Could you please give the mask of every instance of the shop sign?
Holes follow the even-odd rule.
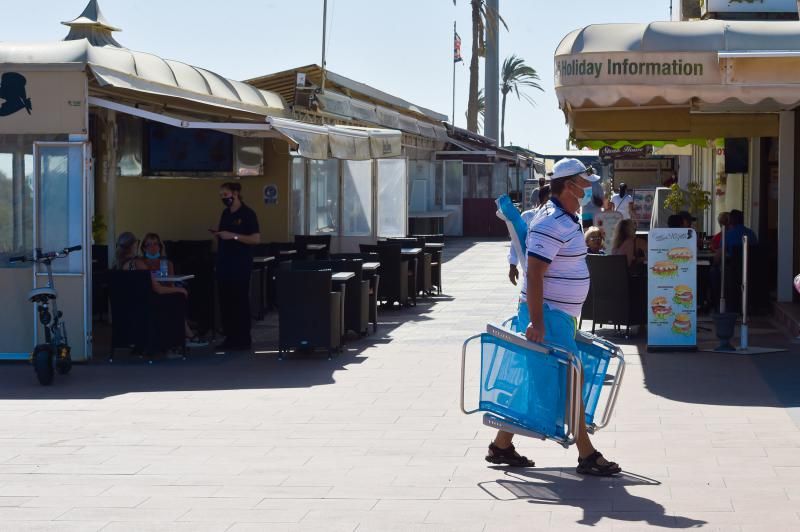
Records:
[[[675,229],[657,228],[650,231],[648,237],[648,281],[647,314],[648,318],[647,339],[648,350],[697,349],[697,313],[696,309],[697,269],[696,260],[697,240],[695,231],[691,229]]]
[[[629,158],[647,157],[653,153],[653,145],[645,145],[640,147],[636,147],[629,145],[624,145],[624,146],[617,148],[609,146],[603,146],[599,151],[599,156],[604,159]]]
[[[620,159],[614,160],[614,170],[633,170],[637,171],[656,170],[671,170],[673,161],[670,157],[665,159]]]
[[[711,13],[798,13],[798,7],[797,0],[705,0],[702,4],[702,14]]]
[[[83,71],[67,72],[52,72],[13,70],[0,71],[0,134],[87,134],[86,117],[86,75]]]
[[[609,53],[564,55],[555,57],[555,87],[564,86],[606,84],[617,84],[621,83],[653,85],[700,84],[721,84],[721,77],[719,61],[716,53],[667,52],[651,53]]]

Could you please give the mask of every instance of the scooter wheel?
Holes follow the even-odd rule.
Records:
[[[32,361],[36,375],[40,384],[46,386],[52,384],[55,372],[55,355],[52,346],[45,344],[36,346],[32,356]]]

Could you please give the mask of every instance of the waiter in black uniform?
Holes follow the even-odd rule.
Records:
[[[249,287],[253,261],[252,246],[260,242],[259,224],[255,212],[242,202],[240,183],[230,182],[220,186],[220,197],[226,208],[222,213],[218,228],[210,230],[218,239],[218,250],[216,268],[216,273],[219,295],[219,303],[223,332],[226,338],[217,348],[229,350],[248,350],[251,345],[251,317],[249,301]]]

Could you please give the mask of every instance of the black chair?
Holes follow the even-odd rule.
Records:
[[[377,299],[386,304],[392,304],[396,302],[403,306],[408,305],[409,283],[409,261],[403,259],[400,245],[372,245],[360,244],[361,253],[377,253],[381,265],[379,271],[381,282],[379,283]]]
[[[627,263],[627,257],[623,255],[588,255],[586,259],[590,275],[592,290],[592,330],[594,334],[596,326],[608,324],[626,328],[626,337],[630,336],[630,327],[643,324],[646,311],[646,277],[630,275]]]
[[[91,251],[92,271],[92,313],[102,318],[108,314],[108,299],[109,295],[108,286],[108,276],[109,266],[107,245],[92,245]]]
[[[196,277],[186,283],[189,293],[187,312],[188,319],[196,324],[198,331],[202,333],[213,329],[216,322],[215,315],[215,293],[214,289],[215,275],[215,260],[212,251],[212,240],[180,240],[176,241],[164,241],[165,250],[169,259],[173,262],[176,274],[190,274]]]
[[[331,274],[330,270],[312,271],[280,269],[278,274],[279,344],[280,359],[292,348],[312,349],[317,348],[328,349],[329,357],[341,348],[341,294],[332,290]]]
[[[387,239],[386,242],[398,244],[410,248],[420,248],[424,250],[416,258],[415,282],[417,293],[420,292],[426,295],[432,295],[432,278],[433,276],[432,271],[433,257],[430,250],[425,250],[425,242],[424,238],[412,237],[393,237]]]
[[[406,243],[399,239],[392,240],[384,239],[377,242],[378,247],[398,247],[401,251],[401,259],[408,262],[408,294],[411,299],[414,306],[416,307],[418,291],[418,287],[421,283],[418,272],[421,253],[413,256],[402,254],[402,248],[407,247],[417,247],[416,244]]]
[[[159,295],[153,292],[150,271],[130,271],[110,270],[109,275],[109,285],[112,323],[111,346],[108,361],[113,361],[115,350],[121,348],[132,349],[136,352],[148,355],[169,350],[180,350],[186,358],[185,333],[186,307],[186,298],[180,294]]]
[[[363,336],[368,334],[369,328],[370,300],[370,280],[364,279],[363,268],[363,260],[332,260],[333,272],[349,272],[354,273],[354,277],[346,282],[345,303],[345,328]]]
[[[380,284],[380,275],[378,270],[363,270],[363,263],[371,262],[380,263],[380,256],[376,253],[340,253],[331,255],[331,260],[349,260],[360,261],[362,264],[362,278],[368,282],[369,290],[369,304],[368,311],[369,321],[373,326],[373,332],[377,332],[378,318],[377,320],[378,308],[378,295]]]

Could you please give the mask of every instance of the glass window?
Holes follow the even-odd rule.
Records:
[[[263,175],[263,168],[264,154],[263,149],[264,139],[257,137],[234,137],[236,175],[241,177],[248,176],[259,176]]]
[[[445,161],[445,195],[446,205],[451,206],[461,206],[463,194],[462,186],[463,180],[463,165],[462,161]]]
[[[324,234],[337,233],[339,224],[339,161],[335,159],[327,160],[308,160],[309,184],[309,234]]]
[[[292,228],[293,234],[298,235],[306,234],[305,225],[305,208],[306,174],[305,159],[298,157],[292,158],[291,173],[292,185],[291,190]]]
[[[13,178],[14,174],[14,153],[0,153],[0,253],[9,253],[15,251],[15,237],[14,233],[16,228],[15,220],[14,203],[15,194]]]
[[[508,165],[505,163],[495,163],[492,178],[492,191],[490,197],[494,199],[509,192],[510,186],[510,182],[508,174]]]
[[[490,187],[492,178],[493,168],[493,164],[481,164],[469,163],[464,165],[464,198],[491,198],[491,193]]]
[[[83,171],[82,150],[80,146],[42,147],[38,161],[41,166],[40,179],[40,196],[38,200],[38,219],[37,230],[39,237],[38,243],[45,252],[57,250],[76,245],[84,245],[82,232],[84,219],[83,206]],[[53,262],[53,272],[82,273],[81,253],[72,253],[66,260]]]
[[[118,136],[118,159],[119,175],[125,177],[137,177],[142,175],[143,147],[143,121],[141,118],[120,113],[116,116]]]
[[[434,186],[434,210],[438,210],[443,206],[444,186],[444,175],[445,161],[439,161],[436,165],[436,172]]]
[[[343,218],[343,236],[369,236],[372,232],[372,161],[350,161],[346,160],[342,162],[343,168]]]
[[[377,232],[379,237],[401,237],[406,236],[406,227],[407,223],[406,214],[406,195],[407,191],[406,180],[407,171],[405,159],[379,159],[378,164],[378,201],[377,205],[378,223]]]

